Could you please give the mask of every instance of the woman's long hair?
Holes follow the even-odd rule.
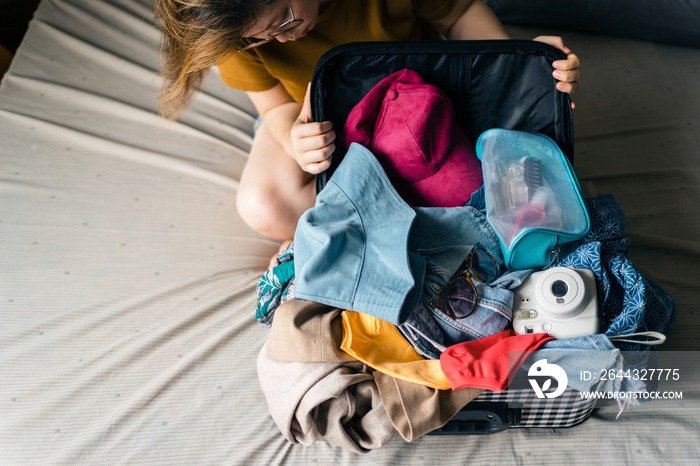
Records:
[[[174,119],[180,116],[200,88],[210,68],[240,45],[245,33],[253,26],[258,18],[267,13],[278,0],[157,0],[155,6],[155,17],[160,23],[162,34],[161,47],[163,84],[159,94],[159,111],[165,118]]]

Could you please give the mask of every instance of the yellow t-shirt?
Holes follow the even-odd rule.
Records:
[[[456,0],[332,0],[326,10],[321,14],[315,27],[303,39],[281,43],[274,40],[263,46],[240,52],[234,52],[217,65],[223,80],[228,86],[245,91],[262,91],[270,89],[280,82],[295,101],[302,102],[316,64],[322,55],[333,47],[350,42],[363,41],[435,40],[440,38],[428,23],[445,17],[453,8]]]
[[[378,371],[399,379],[442,390],[450,390],[452,386],[442,370],[440,360],[436,359],[429,360],[422,357],[403,336],[395,325],[364,313],[346,310],[341,313],[342,320],[343,336],[340,348],[351,356]]]

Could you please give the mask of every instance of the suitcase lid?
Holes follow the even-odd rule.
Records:
[[[552,75],[552,61],[566,58],[560,50],[541,42],[518,40],[487,40],[483,41],[409,41],[387,42],[354,42],[335,47],[322,56],[314,70],[311,87],[312,118],[316,121],[331,120],[337,133],[343,129],[347,116],[355,105],[383,78],[396,71],[407,68],[417,71],[425,81],[442,89],[451,99],[455,107],[457,121],[474,144],[482,132],[495,127],[533,131],[547,135],[556,142],[569,159],[573,160],[573,121],[569,96],[556,89],[556,81]],[[316,177],[317,192],[323,188],[348,149],[337,143],[330,169]]]

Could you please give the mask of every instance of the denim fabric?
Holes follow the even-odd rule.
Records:
[[[443,269],[456,270],[463,258],[465,249],[470,249],[469,245],[439,247],[440,245],[458,241],[446,234],[456,229],[471,242],[480,237],[483,246],[491,250],[496,258],[500,257],[501,249],[496,247],[497,243],[483,216],[469,211],[465,208],[446,209],[442,208],[417,208],[417,216],[408,241],[414,238],[414,242],[423,248],[420,253],[426,255],[425,249],[432,247],[433,262],[441,263]],[[294,265],[293,261],[294,243],[292,242],[285,251],[278,254],[277,259],[281,264],[263,274],[257,287],[258,301],[256,316],[258,321],[270,327],[276,309],[280,304],[294,295]],[[478,210],[483,210],[483,186],[472,195],[472,200],[466,204]],[[431,239],[433,244],[427,244]],[[473,220],[473,225],[469,220]]]
[[[479,300],[473,313],[464,319],[453,319],[437,309],[432,308],[430,304],[434,296],[454,272],[434,263],[428,255],[426,259],[427,266],[424,290],[419,304],[406,323],[398,327],[402,333],[420,354],[431,359],[439,359],[441,353],[448,347],[463,342],[481,338],[501,332],[511,326],[513,293],[511,290],[519,285],[532,271],[515,271],[504,274],[495,281],[489,284],[475,282]],[[465,247],[458,254],[464,259],[470,248]]]
[[[482,211],[486,209],[485,202],[485,188],[483,183],[480,188],[473,192],[469,201],[464,206],[470,206]]]
[[[295,234],[295,293],[297,297],[337,307],[366,313],[392,323],[404,322],[419,300],[425,269],[425,262],[420,256],[408,252],[408,238],[416,213],[397,194],[379,163],[371,152],[359,144],[352,144],[343,160],[323,190],[318,194],[315,206],[304,213],[300,219]]]
[[[596,391],[607,392],[621,392],[640,391],[646,389],[646,382],[632,377],[600,377],[603,370],[625,371],[629,369],[646,368],[648,353],[641,353],[638,360],[626,360],[620,350],[615,348],[607,336],[600,334],[575,338],[549,341],[527,358],[516,374],[516,378],[526,378],[528,370],[533,363],[542,359],[546,359],[548,364],[557,364],[566,372],[568,379],[568,386],[582,392]],[[582,373],[587,371],[591,373],[590,377],[583,377]]]
[[[497,238],[483,213],[472,207],[457,207],[449,208],[419,207],[415,209],[416,218],[409,239],[409,249],[425,257],[430,256],[434,262],[441,265],[453,273],[459,266],[473,245],[478,243],[491,253],[499,266],[503,263],[502,256]]]
[[[479,298],[478,305],[471,315],[463,319],[456,320],[431,307],[430,303],[435,295],[457,269],[473,246],[478,243],[492,254],[498,265],[502,266],[503,260],[497,237],[482,212],[472,207],[451,208],[416,208],[416,219],[410,237],[409,248],[425,258],[426,270],[420,302],[408,319],[400,328],[403,334],[420,354],[431,359],[438,359],[441,352],[448,346],[498,333],[509,327],[512,315],[512,288],[517,287],[531,271],[519,271],[507,273],[490,284],[475,282]]]

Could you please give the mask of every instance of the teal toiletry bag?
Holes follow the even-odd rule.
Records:
[[[481,133],[476,145],[477,155],[482,162],[487,218],[498,235],[506,265],[510,269],[542,268],[557,260],[562,246],[579,240],[585,236],[590,227],[590,221],[578,180],[568,159],[554,141],[547,136],[533,132],[495,128]]]

